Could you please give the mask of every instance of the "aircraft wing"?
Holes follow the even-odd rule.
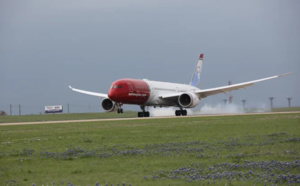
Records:
[[[291,72],[289,73],[283,74],[274,76],[261,79],[250,81],[242,83],[225,86],[208,89],[205,89],[199,90],[195,92],[198,96],[200,98],[204,98],[208,96],[214,95],[220,93],[224,93],[228,91],[235,90],[242,88],[247,88],[245,87],[251,86],[256,83],[259,82],[276,78],[284,76],[291,74]]]
[[[265,78],[251,81],[246,82],[242,83],[225,86],[207,89],[201,89],[194,92],[199,98],[205,98],[205,97],[221,93],[225,93],[232,90],[237,90],[241,88],[245,88],[254,84],[258,82],[264,81],[280,77],[285,76],[290,74],[292,73],[285,73],[287,74],[283,74]],[[167,99],[171,101],[177,100],[177,98],[184,92],[175,92],[177,93],[172,93],[160,95],[159,97],[162,99]]]
[[[77,89],[70,86],[69,87],[70,89],[77,92],[89,95],[101,97],[106,98],[108,98],[108,95],[107,94],[99,93],[88,91]]]

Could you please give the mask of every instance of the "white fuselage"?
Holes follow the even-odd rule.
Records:
[[[173,102],[171,102],[165,99],[161,99],[162,95],[171,95],[175,93],[177,94],[183,92],[181,93],[185,93],[189,92],[192,93],[198,90],[200,90],[196,87],[184,84],[173,83],[156,81],[152,81],[144,79],[144,80],[149,86],[150,92],[150,96],[147,102],[146,103],[147,106],[178,106]]]

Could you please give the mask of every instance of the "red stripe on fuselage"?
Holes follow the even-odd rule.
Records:
[[[149,86],[146,82],[142,80],[130,79],[121,79],[112,83],[108,93],[108,96],[112,101],[127,104],[135,104],[142,105],[146,103],[149,98],[150,94],[150,91]]]

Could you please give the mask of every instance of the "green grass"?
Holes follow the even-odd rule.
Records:
[[[300,111],[300,107],[283,107],[281,108],[276,108],[264,110],[260,109],[252,108],[254,109],[246,109],[245,112],[248,113],[266,112],[295,112]]]
[[[102,186],[106,183],[116,185],[123,182],[127,185],[201,185],[209,183],[215,185],[254,185],[275,184],[275,177],[282,175],[296,175],[300,178],[300,168],[299,164],[300,154],[300,114],[275,114],[273,115],[260,115],[238,116],[206,117],[162,119],[155,119],[77,123],[37,125],[5,126],[0,126],[0,185],[46,185],[66,185],[70,182],[75,185],[95,185],[99,182]],[[239,174],[235,176],[216,179],[206,178],[194,181],[184,178],[193,174],[206,175],[226,174],[227,172]],[[287,184],[288,180],[280,179],[277,184]],[[184,168],[194,170],[194,173],[182,171]],[[263,168],[273,161],[270,170]],[[168,179],[173,176],[177,176],[177,179]],[[257,165],[262,163],[262,167],[254,167]],[[259,177],[257,175],[267,176],[267,178]],[[245,174],[251,170],[253,173]]]
[[[300,107],[289,107],[285,108],[274,108],[273,107],[272,112],[281,112],[296,111],[300,111]]]

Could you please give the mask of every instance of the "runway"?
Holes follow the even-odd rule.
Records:
[[[130,118],[120,118],[100,119],[92,119],[76,120],[72,120],[52,121],[47,121],[31,122],[27,122],[7,123],[0,123],[0,126],[6,126],[25,125],[44,124],[54,124],[65,123],[94,122],[114,121],[118,121],[135,120],[142,120],[161,119],[165,119],[176,118],[180,119],[185,118],[200,117],[198,118],[205,117],[211,117],[230,116],[234,116],[253,115],[264,115],[285,114],[300,113],[300,111],[294,111],[292,112],[273,112],[253,113],[243,113],[223,114],[210,114],[200,115],[180,116],[164,116],[156,117]]]

